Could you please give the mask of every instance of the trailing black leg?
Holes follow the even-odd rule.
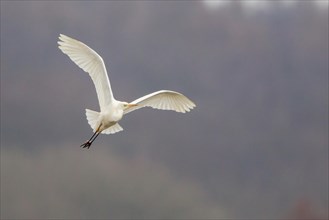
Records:
[[[81,145],[80,147],[84,148],[88,148],[88,150],[93,142],[101,132],[99,130],[101,126],[101,124],[98,128],[91,137],[91,138]]]

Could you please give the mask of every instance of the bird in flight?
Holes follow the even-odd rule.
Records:
[[[73,62],[90,75],[96,89],[98,99],[100,108],[100,113],[86,108],[86,114],[87,120],[94,132],[90,139],[81,145],[81,147],[89,149],[91,145],[100,133],[107,134],[112,134],[124,130],[118,123],[124,115],[137,109],[144,107],[150,107],[163,110],[171,110],[183,113],[188,112],[196,106],[193,102],[182,94],[174,91],[166,90],[157,91],[139,98],[129,103],[127,102],[116,100],[113,95],[109,79],[103,59],[92,49],[83,43],[60,33],[58,44],[59,49],[70,58]]]

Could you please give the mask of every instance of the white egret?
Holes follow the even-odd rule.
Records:
[[[151,107],[157,109],[168,110],[172,110],[183,113],[187,112],[194,108],[195,104],[185,96],[177,92],[168,90],[161,90],[144,96],[135,100],[130,103],[116,100],[113,96],[105,65],[101,56],[85,44],[62,34],[60,34],[58,44],[59,44],[59,48],[63,53],[68,55],[71,60],[90,75],[95,86],[98,98],[100,108],[100,112],[98,112],[86,109],[86,116],[89,124],[94,132],[91,138],[80,146],[84,148],[90,148],[91,145],[100,133],[111,134],[124,130],[117,122],[122,119],[123,115],[140,108],[145,107]]]

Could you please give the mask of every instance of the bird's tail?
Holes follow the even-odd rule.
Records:
[[[100,120],[100,113],[89,109],[86,109],[86,116],[89,124],[93,130],[93,132],[95,132],[99,126]],[[109,127],[101,132],[101,133],[106,134],[113,134],[123,130],[123,128],[117,123],[116,123]]]
[[[87,120],[89,124],[93,130],[95,132],[97,128],[99,125],[98,126],[99,121],[99,117],[100,113],[89,109],[86,109],[86,114]]]

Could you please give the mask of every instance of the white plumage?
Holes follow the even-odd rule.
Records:
[[[133,104],[137,104],[137,106],[134,106],[129,108],[124,111],[124,114],[126,114],[137,109],[144,107],[151,107],[156,109],[167,110],[172,110],[174,111],[183,113],[188,112],[195,107],[195,104],[190,100],[180,93],[174,91],[166,90],[162,90],[146,95],[131,102]]]
[[[83,43],[62,34],[61,34],[59,38],[61,41],[58,42],[60,48],[62,52],[68,55],[72,61],[89,74],[93,81],[95,86],[98,98],[101,111],[114,100],[113,95],[111,89],[110,83],[106,69],[105,65],[101,56],[100,56],[93,50]]]
[[[183,113],[188,112],[195,107],[194,103],[186,97],[180,93],[168,90],[162,90],[149,94],[137,99],[130,103],[119,101],[114,98],[105,65],[102,57],[89,47],[83,43],[60,33],[59,40],[59,48],[63,53],[68,55],[70,59],[86,72],[90,75],[95,86],[98,98],[100,108],[100,112],[98,112],[86,109],[86,116],[89,124],[94,131],[94,135],[85,143],[80,146],[89,148],[92,143],[100,133],[111,134],[124,130],[117,122],[121,119],[123,115],[140,108],[145,107],[151,107],[156,109],[171,110]]]

